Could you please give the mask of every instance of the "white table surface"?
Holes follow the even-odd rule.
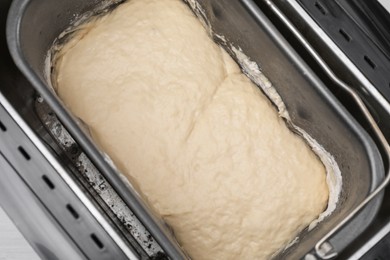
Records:
[[[39,258],[38,256],[32,248],[24,238],[0,206],[0,260],[38,260]]]
[[[388,10],[390,13],[390,0],[378,0],[378,2],[380,2],[384,8]]]

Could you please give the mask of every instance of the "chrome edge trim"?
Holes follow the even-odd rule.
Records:
[[[139,259],[136,255],[127,245],[106,220],[103,216],[92,203],[83,192],[80,188],[69,175],[66,171],[58,162],[51,153],[16,111],[0,91],[0,103],[15,121],[21,128],[22,130],[39,150],[40,150],[43,156],[47,159],[54,169],[58,172],[61,177],[85,206],[107,233],[130,260],[137,260]]]
[[[293,7],[296,12],[313,28],[318,37],[319,37],[330,47],[334,54],[338,56],[341,60],[351,71],[355,76],[364,86],[369,94],[371,94],[390,115],[390,104],[383,96],[375,87],[364,75],[356,66],[345,54],[332,40],[314,20],[310,16],[299,4],[296,0],[287,0],[288,4]]]

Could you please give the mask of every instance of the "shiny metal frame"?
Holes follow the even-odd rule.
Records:
[[[386,159],[390,162],[390,146],[382,132],[375,121],[368,108],[358,94],[356,90],[338,78],[330,68],[323,60],[321,57],[298,30],[271,0],[266,0],[267,4],[271,9],[282,21],[311,55],[335,85],[350,95],[360,108],[375,134],[380,142],[380,144],[385,152]],[[379,194],[383,191],[386,186],[390,183],[390,169],[387,169],[385,178],[380,185],[367,196],[349,215],[340,222],[316,243],[315,248],[316,254],[322,259],[330,259],[338,255],[338,253],[334,251],[331,245],[328,241],[333,235],[337,233],[348,223],[368,204]],[[305,12],[295,0],[288,0],[288,3],[301,13]],[[322,29],[318,27],[318,31]]]
[[[11,47],[11,51],[19,67],[28,77],[30,81],[39,91],[48,103],[57,109],[56,112],[62,115],[61,119],[70,129],[87,153],[100,169],[104,170],[109,178],[110,182],[114,183],[117,188],[118,192],[125,199],[129,206],[137,209],[138,215],[142,215],[147,209],[138,201],[136,196],[130,197],[128,189],[121,180],[118,180],[117,176],[111,167],[103,160],[101,160],[101,154],[97,152],[92,143],[82,132],[72,119],[70,115],[54,100],[52,94],[38,75],[33,73],[32,69],[37,63],[28,63],[20,48],[19,41],[20,24],[15,24],[15,20],[10,19],[8,20],[13,27],[9,27],[8,36],[9,43]],[[288,47],[281,35],[274,34],[274,28],[265,18],[263,14],[254,10],[253,15],[257,17],[243,17],[221,16],[221,11],[225,10],[224,7],[231,7],[225,11],[233,12],[235,15],[239,10],[242,14],[245,11],[243,7],[249,9],[256,8],[252,0],[231,1],[232,5],[227,5],[222,1],[210,1],[204,0],[203,3],[208,6],[207,10],[210,12],[210,16],[214,17],[215,26],[222,24],[227,28],[231,29],[230,26],[248,25],[252,28],[259,27],[254,25],[261,22],[265,26],[259,30],[260,35],[266,35],[273,39],[268,41],[266,47],[270,47],[272,51],[278,49],[277,53],[281,60],[280,65],[286,65],[286,69],[291,69],[295,71],[295,67],[288,63],[287,55],[278,48],[286,49],[292,51],[291,49],[282,47]],[[160,224],[148,214],[144,218],[146,226],[153,227],[157,227],[154,233],[160,236],[159,242],[166,242],[167,253],[174,259],[181,259],[181,254],[180,249],[167,241],[160,230],[163,230]],[[302,75],[312,74],[308,67],[304,66],[300,59],[294,54],[289,53],[288,58],[294,58],[294,64],[299,65],[299,73],[296,77],[300,80],[305,83],[313,83],[313,79],[308,82]],[[45,2],[45,11],[50,10],[49,6],[67,4],[73,2],[80,2],[76,0],[70,1],[51,1]],[[241,39],[242,35],[249,37],[248,34],[255,35],[254,33],[249,31],[242,33],[241,28],[234,28],[240,33],[236,33],[233,38]],[[16,22],[20,23],[21,11],[21,6],[17,7],[12,15],[17,18]],[[40,15],[46,18],[35,25],[38,27],[46,21],[51,21],[45,16],[49,13],[55,14],[51,11]],[[314,249],[314,244],[318,237],[310,243],[310,250]],[[28,35],[41,39],[43,38],[38,36],[35,32]],[[13,3],[20,2],[27,6],[27,0],[20,0]],[[227,34],[222,33],[225,37],[230,35],[228,30],[223,31]],[[33,41],[29,40],[27,46],[31,48]],[[274,48],[274,42],[278,42],[280,46]],[[306,252],[306,248],[301,250],[303,256]],[[328,93],[323,84],[319,84],[324,88],[324,92]],[[31,53],[34,55],[38,52],[34,49]],[[336,108],[344,109],[341,105]],[[316,79],[315,86],[319,85]],[[36,3],[43,3],[42,1],[36,1]],[[251,39],[253,41],[261,37]],[[240,40],[236,43],[240,46]],[[268,69],[265,65],[262,69]],[[361,200],[365,197],[363,196],[358,200]],[[31,19],[36,22],[38,19]],[[46,30],[46,37],[49,32]],[[31,13],[36,16],[36,12]],[[324,93],[323,97],[328,97]],[[382,167],[380,171],[382,177]],[[35,31],[30,29],[28,32]],[[37,28],[38,31],[43,28]],[[270,59],[266,59],[265,63]],[[258,48],[258,46],[252,48]]]
[[[4,108],[8,112],[15,122],[21,129],[31,141],[39,150],[46,159],[64,181],[88,210],[95,218],[96,220],[110,237],[117,245],[122,251],[126,258],[133,260],[139,259],[135,252],[127,245],[123,238],[119,236],[115,229],[113,228],[102,214],[93,204],[87,196],[70,176],[69,174],[56,159],[46,146],[42,142],[36,134],[32,130],[15,110],[5,97],[0,92],[0,103]]]

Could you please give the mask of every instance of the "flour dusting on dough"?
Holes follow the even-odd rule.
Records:
[[[315,154],[317,154],[324,165],[327,173],[327,182],[329,189],[329,199],[327,209],[315,220],[309,225],[308,230],[311,230],[326,217],[330,215],[335,210],[341,192],[342,184],[342,175],[337,163],[332,155],[327,152],[322,146],[305,131],[301,128],[293,124],[285,105],[282,99],[270,82],[260,70],[259,66],[243,53],[242,49],[231,46],[231,48],[235,55],[245,74],[262,89],[269,99],[277,106],[280,116],[286,119],[294,129],[298,131],[307,142]]]

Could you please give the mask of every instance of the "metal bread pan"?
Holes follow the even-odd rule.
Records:
[[[229,43],[242,49],[244,53],[257,63],[281,96],[286,105],[293,123],[303,129],[321,144],[336,160],[341,170],[343,181],[342,190],[336,210],[309,233],[306,229],[300,236],[299,241],[276,257],[294,259],[301,258],[311,251],[318,240],[347,215],[374,189],[383,177],[384,173],[382,160],[377,148],[369,136],[331,93],[324,84],[300,57],[254,3],[249,0],[236,1],[208,0],[200,0],[199,3],[204,11],[203,15],[216,34],[224,36]],[[107,163],[92,141],[79,127],[72,116],[53,92],[49,88],[44,73],[46,56],[55,39],[83,13],[94,10],[100,5],[102,1],[90,0],[81,1],[73,0],[15,0],[8,17],[7,34],[9,47],[15,62],[27,78],[53,109],[77,142],[105,176],[123,199],[155,237],[169,255],[174,259],[179,259],[184,257],[181,251],[162,224],[160,220],[151,214],[147,207],[134,191],[124,184],[117,173]],[[340,251],[362,232],[373,219],[381,202],[380,195],[339,233],[330,240],[336,250]]]

